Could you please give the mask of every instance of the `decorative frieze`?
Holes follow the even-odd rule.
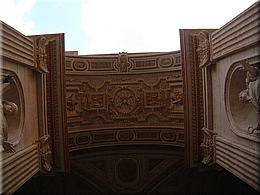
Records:
[[[116,54],[93,56],[72,56],[70,55],[66,56],[66,74],[85,74],[90,75],[105,74],[109,74],[113,73],[118,74],[126,74],[130,73],[141,74],[147,72],[151,72],[158,71],[156,72],[167,71],[171,71],[180,68],[180,54],[177,52],[164,52],[156,54],[151,53],[137,54],[133,54],[125,52],[120,52],[122,53]]]
[[[168,76],[161,77],[155,85],[150,85],[146,84],[145,80],[128,79],[126,81],[122,79],[113,81],[111,80],[105,80],[96,88],[92,81],[85,79],[67,79],[66,85],[67,91],[67,112],[69,132],[76,124],[83,127],[79,129],[93,128],[93,126],[107,127],[112,125],[119,126],[124,126],[124,124],[130,124],[134,122],[136,125],[140,124],[158,125],[157,122],[165,122],[176,126],[183,124],[183,119],[179,122],[175,123],[173,116],[174,113],[183,113],[183,104],[182,85],[172,85],[176,82]],[[150,120],[151,116],[155,119]]]
[[[168,145],[182,147],[184,146],[184,133],[182,128],[177,129],[177,128],[166,127],[150,128],[142,127],[144,128],[131,128],[125,127],[127,128],[113,129],[93,129],[86,131],[73,132],[69,132],[69,150],[73,151],[81,149],[91,148],[101,146],[129,145],[141,144],[143,145],[147,144],[164,145]]]
[[[96,188],[98,192],[103,193],[101,192],[122,193],[137,194],[156,193],[154,186],[162,177],[162,175],[172,174],[179,174],[182,169],[183,171],[184,163],[183,165],[184,160],[182,152],[174,151],[173,147],[161,146],[152,148],[148,146],[146,147],[143,146],[135,149],[131,147],[124,149],[125,147],[120,146],[116,147],[113,147],[113,150],[100,151],[96,150],[93,152],[86,152],[79,155],[73,155],[73,151],[71,154],[71,166],[74,172],[75,172],[85,179],[91,178],[97,182]],[[179,190],[179,183],[174,181],[171,185],[172,190],[173,189]]]

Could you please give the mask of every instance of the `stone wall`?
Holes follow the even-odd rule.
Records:
[[[216,134],[216,162],[243,180],[256,189],[260,191],[260,154],[259,156],[260,148],[259,114],[259,110],[260,64],[260,50],[259,46],[260,40],[260,3],[258,1],[224,26],[212,33],[211,39],[212,43],[212,62],[211,69],[213,106],[212,104],[213,118],[213,129]],[[258,96],[256,101],[253,99]]]

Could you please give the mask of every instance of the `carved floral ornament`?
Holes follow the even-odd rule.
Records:
[[[203,67],[207,65],[210,61],[210,50],[209,33],[206,31],[202,31],[196,36],[197,40],[197,48],[196,50],[198,58],[199,67]]]
[[[226,81],[225,90],[226,96],[225,94],[226,111],[232,128],[230,129],[237,135],[249,139],[253,141],[260,142],[260,128],[259,130],[260,124],[260,108],[260,95],[259,97],[260,91],[260,55],[252,58],[241,60],[232,64],[228,72]]]
[[[127,114],[131,112],[135,109],[136,105],[136,100],[135,93],[131,90],[127,88],[124,88],[117,91],[114,97],[114,104],[117,111],[123,114]]]

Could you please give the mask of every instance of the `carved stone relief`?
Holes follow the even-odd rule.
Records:
[[[197,37],[197,49],[196,49],[198,60],[199,67],[203,67],[204,66],[208,63],[209,63],[210,59],[210,47],[209,36],[209,32],[205,31],[201,31],[196,37]]]
[[[74,79],[67,79],[67,110],[69,126],[74,125],[77,120],[78,125],[92,124],[99,118],[104,124],[108,124],[122,122],[145,122],[150,115],[154,115],[161,121],[172,123],[172,113],[183,111],[182,96],[182,85],[172,86],[173,81],[162,76],[155,85],[147,85],[145,80],[140,80],[130,79],[126,81],[120,79],[115,81],[107,80],[97,87],[92,86],[88,80]]]
[[[64,33],[58,34],[49,34],[30,36],[30,38],[34,41],[36,69],[38,71],[36,79],[37,81],[37,87],[39,122],[39,151],[41,155],[42,167],[43,171],[50,171],[54,167],[56,171],[66,172],[68,169],[68,158],[67,139],[66,116],[65,97],[65,86],[64,82],[65,72],[65,68],[69,65],[77,71],[83,71],[89,68],[88,64],[79,60],[75,62],[73,61],[69,64],[65,63],[64,40]]]
[[[226,108],[228,116],[230,122],[232,127],[232,131],[239,136],[255,141],[260,142],[259,135],[259,88],[259,64],[260,60],[259,56],[247,59],[246,59],[233,63],[230,68],[227,77],[225,89],[226,91]]]
[[[164,53],[156,55],[152,54],[148,56],[137,54],[133,55],[124,52],[117,55],[111,55],[103,58],[94,56],[66,57],[66,72],[66,98],[67,120],[70,150],[74,150],[96,146],[137,143],[149,143],[168,144],[183,147],[184,139],[184,133],[183,126],[184,122],[183,103],[182,74],[180,63],[180,57],[179,53]],[[89,63],[90,68],[80,72],[72,66],[77,62],[84,62]],[[111,64],[113,65],[115,74],[111,74]]]
[[[164,67],[168,67],[173,66],[175,62],[173,57],[171,56],[163,56],[159,58],[158,61],[159,66]]]
[[[137,102],[134,91],[131,90],[127,87],[122,87],[122,88],[118,90],[115,94],[113,99],[113,103],[115,107],[115,108],[119,113],[124,114],[128,114],[130,113],[136,108]]]
[[[0,110],[1,114],[1,131],[0,152],[15,152],[15,150],[13,146],[13,144],[8,141],[8,125],[6,119],[6,115],[11,114],[16,114],[18,111],[18,107],[15,103],[3,100],[1,100]]]
[[[39,70],[46,73],[47,71],[48,73],[47,62],[47,58],[46,47],[48,44],[48,40],[47,38],[43,36],[39,36],[39,37],[35,39],[35,55],[36,65],[38,69]]]
[[[131,64],[128,58],[128,54],[125,52],[121,52],[123,53],[119,53],[118,58],[118,60],[115,66],[116,70],[120,72],[128,72],[132,67],[133,66],[132,63]]]
[[[215,133],[211,130],[208,129],[204,127],[202,130],[203,132],[203,141],[200,146],[201,146],[202,150],[202,154],[203,158],[202,163],[206,164],[213,163],[214,161],[214,157],[215,139]]]
[[[0,108],[1,116],[1,125],[0,123],[1,131],[1,143],[0,148],[1,152],[15,152],[15,147],[20,141],[22,134],[23,130],[24,118],[24,107],[23,94],[21,86],[18,78],[14,72],[3,70],[1,77],[1,96],[2,96]]]
[[[256,112],[258,116],[258,123],[256,127],[250,126],[248,128],[249,133],[251,134],[255,134],[260,135],[260,71],[259,66],[260,68],[260,63],[257,65],[255,67],[250,65],[248,61],[242,61],[241,64],[243,68],[246,72],[246,80],[245,80],[247,88],[243,90],[239,93],[239,99],[244,103],[251,103],[255,108]]]
[[[203,94],[203,83],[202,72],[199,66],[206,59],[208,59],[207,48],[207,43],[205,35],[204,30],[198,29],[180,29],[181,49],[182,68],[183,74],[183,84],[184,98],[183,98],[185,110],[184,115],[185,115],[184,126],[186,137],[185,143],[186,153],[186,162],[188,167],[192,167],[197,165],[201,160],[201,152],[200,143],[202,135],[201,129],[204,125],[204,121]]]
[[[52,169],[52,162],[53,164],[52,154],[49,141],[50,137],[49,135],[45,135],[43,136],[39,139],[40,147],[40,152],[42,167],[44,171],[50,172]]]
[[[88,63],[87,63],[83,61],[76,61],[73,63],[73,67],[75,71],[85,71],[88,67]]]
[[[99,72],[104,72],[109,73],[113,72],[115,73],[126,74],[130,72],[138,72],[143,70],[148,71],[152,71],[156,70],[160,72],[162,70],[169,70],[180,66],[180,58],[179,53],[175,52],[171,53],[162,53],[157,55],[145,54],[141,55],[137,55],[129,54],[125,52],[122,52],[117,55],[107,56],[106,55],[97,57],[95,56],[82,56],[78,57],[68,56],[66,58],[66,73],[73,73],[80,72],[86,74],[96,74]]]
[[[182,128],[160,128],[151,127],[149,128],[141,128],[135,127],[137,128],[129,128],[107,129],[94,129],[86,131],[76,132],[69,132],[69,147],[70,151],[81,149],[94,147],[101,146],[122,145],[137,144],[139,143],[144,144],[165,145],[169,145],[183,147],[184,145],[184,133]]]

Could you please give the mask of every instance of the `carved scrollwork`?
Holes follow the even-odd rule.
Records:
[[[50,172],[52,169],[52,154],[49,141],[50,136],[49,135],[45,135],[43,136],[39,139],[40,147],[40,151],[38,152],[40,152],[42,167],[44,170],[45,171]]]
[[[203,129],[202,127],[203,135],[203,141],[201,145],[200,146],[202,149],[202,154],[203,158],[202,163],[207,164],[209,164],[213,162],[214,156],[215,139],[215,133],[211,130],[208,129],[204,127]]]
[[[197,51],[198,61],[199,67],[202,67],[208,65],[206,64],[210,62],[210,50],[209,33],[206,31],[201,31],[197,36],[197,46],[196,53]]]

